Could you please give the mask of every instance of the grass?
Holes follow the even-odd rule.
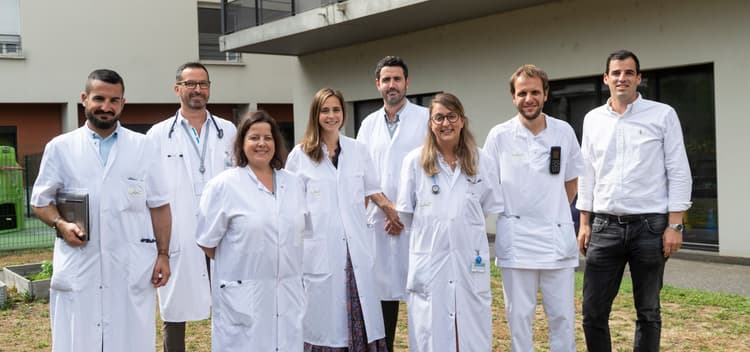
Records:
[[[662,292],[662,318],[663,322],[661,346],[663,351],[746,351],[750,345],[750,297],[709,292],[665,286]],[[8,307],[0,307],[0,350],[9,352],[24,351],[46,351],[50,349],[49,314],[47,301],[26,302],[11,289]],[[632,351],[635,314],[632,304],[632,285],[626,278],[614,303],[610,321],[613,343],[613,351]],[[504,312],[500,272],[493,267],[492,277],[493,299],[493,351],[506,351],[510,349],[509,335]],[[210,351],[210,321],[188,322],[187,341],[188,351]],[[30,250],[14,252],[0,252],[0,267],[16,264],[33,263],[51,259],[51,250]],[[542,307],[538,306],[534,329],[535,348],[539,351],[549,351],[547,327]],[[395,352],[408,351],[408,333],[406,323],[406,307],[402,303],[395,345]],[[580,295],[582,288],[582,274],[576,273],[577,320],[576,329],[578,351],[586,351],[581,328]],[[154,323],[157,331],[157,348],[161,351],[160,322]]]

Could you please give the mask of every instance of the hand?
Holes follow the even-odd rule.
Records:
[[[386,216],[386,222],[384,230],[391,235],[400,235],[400,234],[404,227],[394,206],[391,202],[389,202],[381,208]]]
[[[580,253],[586,256],[590,240],[591,230],[591,226],[588,224],[583,224],[583,223],[579,225],[578,242],[578,246]]]
[[[85,234],[81,229],[76,223],[60,220],[57,224],[57,228],[66,243],[70,246],[74,247],[78,247],[84,245],[86,241],[84,240]]]
[[[676,230],[670,227],[667,227],[664,232],[663,237],[663,250],[665,258],[670,256],[675,253],[680,249],[682,242],[682,232]]]
[[[155,288],[157,288],[165,285],[169,279],[171,274],[169,262],[169,258],[165,255],[157,255],[156,262],[153,271],[151,281]]]

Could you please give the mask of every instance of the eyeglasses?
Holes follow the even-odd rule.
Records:
[[[458,120],[459,116],[456,112],[451,112],[445,115],[441,114],[436,114],[431,116],[431,120],[435,123],[438,124],[442,123],[446,118],[450,124],[454,123]]]
[[[206,89],[210,88],[211,82],[209,81],[182,81],[175,84],[180,85],[181,85],[189,89],[195,89],[196,87],[200,87],[200,89]]]

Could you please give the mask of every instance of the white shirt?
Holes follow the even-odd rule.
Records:
[[[383,193],[394,203],[398,192],[402,163],[408,153],[423,144],[428,130],[428,124],[429,114],[427,109],[407,101],[399,116],[400,123],[391,138],[384,117],[384,108],[372,113],[363,121],[357,136],[357,140],[365,144],[369,151],[373,162],[372,171],[378,175]],[[406,281],[408,261],[409,231],[405,228],[399,236],[391,236],[384,231],[385,221],[385,214],[371,201],[368,207],[368,223],[373,227],[375,234],[376,278],[381,300],[404,300],[406,293]]]
[[[305,341],[313,345],[339,348],[348,346],[350,335],[348,324],[346,278],[345,266],[348,251],[350,255],[368,340],[368,343],[385,337],[380,299],[375,285],[374,246],[374,231],[368,226],[364,197],[381,192],[377,174],[369,170],[372,162],[365,146],[350,138],[341,135],[339,140],[340,148],[337,168],[331,163],[326,145],[322,145],[324,154],[320,162],[314,161],[303,152],[301,146],[297,145],[290,154],[286,163],[286,169],[297,174],[302,180],[305,186],[306,201],[312,226],[311,236],[304,239],[304,273],[305,291],[308,303],[304,321]]]
[[[276,351],[303,352],[302,321],[305,303],[302,281],[304,215],[305,209],[303,185],[297,177],[284,170],[275,170],[276,188],[273,194],[256,177],[249,167],[237,167],[222,172],[208,183],[201,198],[196,242],[203,247],[216,248],[212,298],[212,351]]]
[[[582,153],[584,161],[584,171],[579,180],[577,209],[615,215],[679,212],[689,209],[692,204],[690,200],[692,180],[679,120],[675,111],[668,105],[644,99],[639,95],[636,101],[628,105],[626,111],[621,115],[612,110],[608,103],[589,112],[584,119],[582,146]]]
[[[498,266],[511,268],[548,269],[578,266],[578,252],[570,206],[565,188],[565,182],[577,178],[582,170],[582,159],[575,133],[568,123],[542,114],[547,127],[535,136],[519,120],[518,116],[494,127],[487,136],[484,149],[495,161],[499,169],[500,183],[506,211],[497,218],[496,254]],[[553,146],[561,147],[560,174],[550,174],[550,153]]]

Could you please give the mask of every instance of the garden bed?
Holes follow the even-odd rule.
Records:
[[[4,268],[4,281],[8,288],[16,288],[17,292],[21,295],[27,296],[31,299],[45,299],[49,297],[50,279],[36,280],[33,281],[27,278],[42,271],[42,263],[36,263],[34,264],[29,264],[9,266]]]

